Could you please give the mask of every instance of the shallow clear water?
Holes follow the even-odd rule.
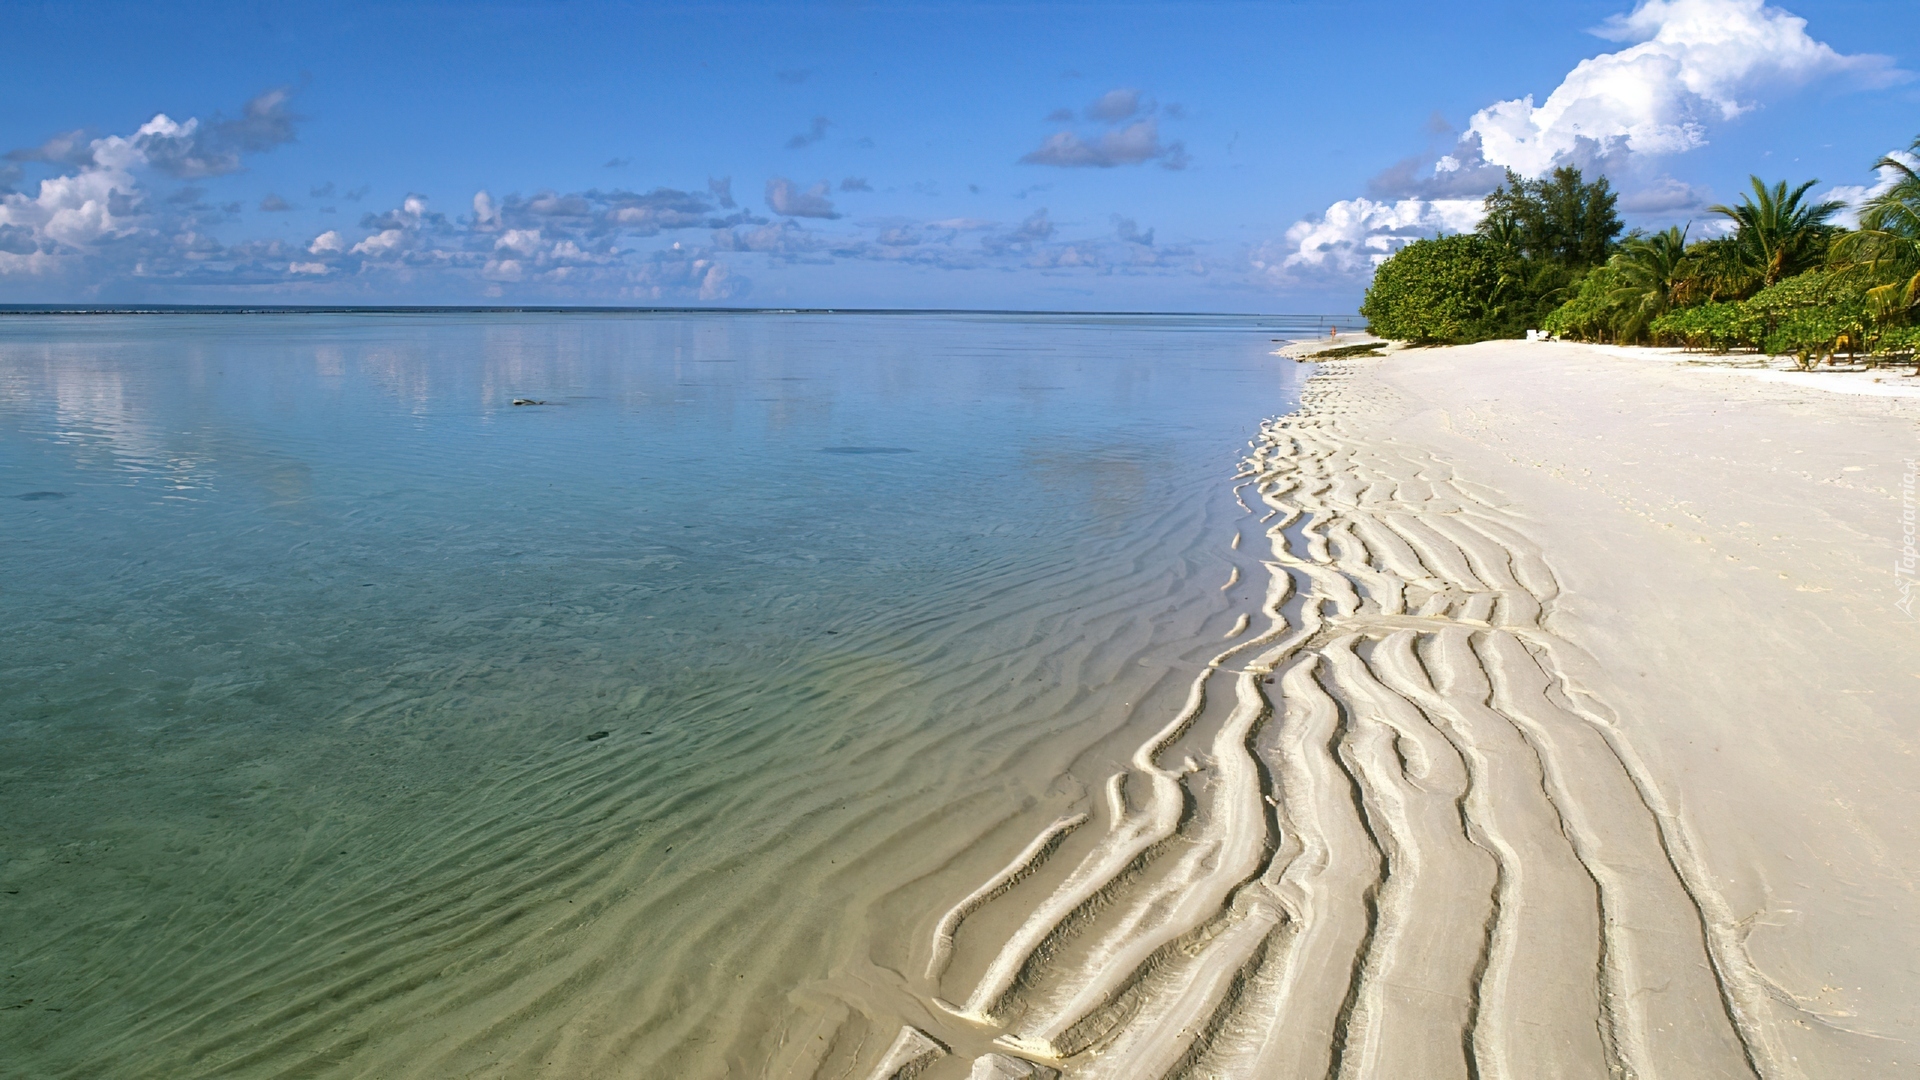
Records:
[[[0,1049],[7,1075],[753,1075],[768,1071],[799,1017],[836,1008],[886,1015],[901,945],[1056,813],[1094,789],[1139,725],[1157,723],[1250,597],[1223,589],[1241,516],[1229,480],[1258,421],[1293,407],[1297,365],[1270,355],[1282,324],[1226,318],[489,315],[18,317],[0,320]]]

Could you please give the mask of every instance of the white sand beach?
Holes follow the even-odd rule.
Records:
[[[1147,740],[1085,813],[1050,822],[946,915],[931,913],[908,980],[932,1007],[909,1015],[931,1039],[880,1032],[850,1075],[1025,1075],[1023,1059],[1075,1076],[1829,1078],[1905,1075],[1920,1057],[1920,627],[1896,569],[1920,446],[1920,399],[1836,392],[1733,370],[1575,345],[1492,342],[1324,364],[1297,415],[1269,423],[1243,474],[1243,498],[1269,541],[1263,609],[1195,680],[1188,707]]]

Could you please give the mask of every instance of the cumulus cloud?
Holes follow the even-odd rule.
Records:
[[[21,256],[33,255],[38,249],[33,230],[24,226],[8,225],[0,225],[0,253]]]
[[[1656,213],[1692,208],[1703,201],[1699,191],[1656,171],[1655,161],[1705,145],[1712,124],[1731,121],[1759,107],[1763,98],[1821,79],[1841,77],[1876,86],[1907,78],[1883,56],[1842,54],[1808,34],[1807,21],[1761,0],[1641,0],[1631,12],[1611,18],[1595,33],[1627,46],[1579,62],[1541,103],[1530,95],[1494,103],[1475,113],[1456,144],[1444,154],[1405,158],[1372,179],[1366,197],[1337,202],[1322,215],[1294,224],[1284,241],[1257,247],[1252,258],[1256,277],[1284,284],[1307,279],[1359,278],[1406,241],[1433,232],[1473,227],[1464,211],[1499,184],[1507,170],[1538,177],[1563,164],[1637,179],[1621,202],[1627,212]]]
[[[84,128],[52,136],[37,147],[18,149],[8,152],[5,156],[6,160],[17,162],[37,162],[75,168],[90,166],[94,163],[92,149],[93,137]]]
[[[1119,88],[1107,92],[1087,107],[1086,114],[1089,119],[1104,122],[1115,122],[1132,117],[1142,109],[1139,91],[1128,88]]]
[[[820,264],[852,260],[885,261],[943,270],[1034,270],[1050,274],[1205,273],[1207,261],[1180,244],[1157,243],[1154,231],[1121,216],[1093,227],[1055,221],[1044,208],[1012,222],[971,217],[899,218],[850,224],[833,206],[833,193],[873,190],[861,176],[804,185],[778,176],[766,185],[773,222],[738,207],[728,178],[708,178],[704,188],[540,190],[527,194],[477,191],[448,213],[417,192],[296,242],[270,239],[222,240],[244,207],[238,202],[209,203],[210,178],[243,168],[247,155],[291,138],[292,122],[284,93],[257,98],[238,119],[157,117],[130,133],[98,137],[67,132],[14,155],[0,179],[11,186],[28,169],[36,178],[27,191],[0,189],[0,276],[41,275],[45,282],[93,285],[138,279],[146,289],[161,285],[278,286],[304,295],[397,296],[410,287],[428,286],[442,295],[515,295],[716,303],[742,295],[752,286],[740,271],[758,261]],[[309,186],[314,199],[364,198],[366,185],[347,192],[329,180]],[[269,214],[292,210],[291,201],[274,191],[253,204]],[[648,245],[645,239],[669,231],[691,232],[699,239]],[[1115,130],[1151,119],[1138,110]]]
[[[816,255],[826,248],[826,241],[793,221],[784,220],[750,227],[739,227],[716,231],[713,235],[714,248],[721,251],[751,252],[778,257],[788,261]]]
[[[245,104],[239,117],[177,120],[159,113],[128,135],[94,136],[84,131],[63,132],[34,147],[12,151],[0,193],[0,229],[6,230],[0,249],[0,275],[46,276],[81,273],[85,267],[130,266],[158,276],[189,270],[226,250],[204,231],[207,226],[239,212],[238,202],[211,208],[199,200],[204,193],[189,187],[155,204],[144,185],[155,175],[193,180],[241,171],[246,154],[264,152],[293,139],[297,119],[288,108],[290,90],[269,90]],[[29,190],[20,190],[27,166],[46,172]],[[237,258],[256,261],[261,253],[248,247]]]
[[[1694,186],[1669,176],[1663,176],[1637,189],[1626,192],[1620,198],[1619,207],[1623,212],[1634,214],[1654,214],[1697,209],[1706,205],[1707,197],[1704,191]]]
[[[628,296],[655,300],[689,295],[702,302],[718,302],[733,298],[745,290],[749,283],[738,278],[724,262],[715,259],[711,251],[675,243],[652,254],[632,273],[633,283],[626,291]]]
[[[1866,203],[1889,190],[1906,175],[1900,170],[1889,166],[1880,166],[1876,172],[1876,182],[1870,185],[1837,185],[1820,194],[1820,201],[1839,201],[1844,207],[1834,218],[1835,222],[1849,228],[1858,227],[1860,214]],[[1920,170],[1920,157],[1905,149],[1891,151],[1886,157],[1903,162],[1911,169]]]
[[[1115,214],[1112,218],[1116,236],[1122,242],[1150,246],[1154,244],[1154,230],[1150,228],[1141,233],[1135,220]]]
[[[811,122],[809,131],[792,136],[786,143],[788,149],[801,149],[823,140],[832,122],[825,117],[817,115]]]
[[[1808,35],[1806,20],[1757,0],[1645,0],[1629,14],[1610,19],[1599,33],[1610,40],[1635,42],[1627,48],[1581,61],[1537,107],[1530,96],[1496,103],[1476,113],[1467,128],[1479,137],[1486,160],[1537,176],[1589,143],[1602,154],[1623,149],[1632,153],[1659,155],[1685,152],[1706,143],[1706,122],[1732,119],[1756,107],[1749,95],[1801,84],[1826,76],[1851,73],[1880,82],[1894,73],[1886,57],[1844,55]]]
[[[791,217],[834,219],[840,217],[829,198],[830,188],[826,181],[822,181],[803,191],[794,182],[783,177],[775,177],[767,181],[765,195],[767,203],[776,213]]]
[[[471,201],[475,229],[486,230],[498,229],[500,223],[499,216],[499,209],[488,191],[483,189],[475,193]]]
[[[296,139],[295,125],[299,118],[288,109],[292,90],[282,87],[265,92],[244,104],[240,117],[228,119],[217,114],[213,120],[204,124],[195,117],[178,124],[162,113],[140,129],[134,140],[151,166],[171,176],[186,179],[218,176],[240,171],[242,154],[264,152]]]
[[[1089,167],[1108,168],[1158,160],[1165,168],[1182,169],[1188,161],[1183,143],[1176,142],[1164,145],[1160,142],[1157,121],[1149,118],[1100,133],[1089,140],[1072,131],[1061,131],[1048,136],[1038,148],[1019,159],[1020,163],[1061,167]]]
[[[1041,208],[1025,219],[1019,227],[1007,236],[1008,241],[1014,243],[1028,243],[1045,240],[1054,234],[1054,226],[1049,217],[1048,208]]]
[[[1442,232],[1466,231],[1476,227],[1483,216],[1482,200],[1402,200],[1389,203],[1362,198],[1337,202],[1316,220],[1298,222],[1288,229],[1284,241],[1254,251],[1253,268],[1261,276],[1280,284],[1300,276],[1349,275],[1369,271],[1409,240]]]
[[[1083,133],[1068,129],[1048,135],[1039,147],[1018,159],[1020,163],[1068,168],[1108,168],[1157,161],[1163,168],[1179,170],[1189,163],[1183,142],[1161,143],[1155,105],[1145,102],[1137,89],[1116,88],[1100,96],[1083,110],[1087,120],[1104,126],[1103,130]],[[1047,122],[1072,122],[1073,112],[1062,108],[1047,116]]]

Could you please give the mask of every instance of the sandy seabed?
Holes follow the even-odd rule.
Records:
[[[1502,342],[1323,364],[1297,414],[1265,424],[1237,483],[1251,522],[1232,541],[1257,553],[1265,597],[1194,676],[1189,698],[1088,803],[1007,844],[972,890],[924,918],[908,964],[858,1004],[854,992],[799,1006],[772,1065],[779,1076],[1124,1077],[1830,1078],[1905,1075],[1920,1068],[1920,639],[1900,561],[1920,449],[1920,397],[1842,394],[1735,370],[1571,345]]]

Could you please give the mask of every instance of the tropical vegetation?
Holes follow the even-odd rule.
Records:
[[[1720,352],[1747,350],[1794,357],[1803,368],[1844,355],[1875,363],[1890,357],[1912,358],[1920,335],[1920,138],[1908,152],[1886,156],[1874,164],[1884,181],[1860,207],[1855,228],[1835,221],[1846,205],[1809,196],[1817,180],[1794,185],[1755,178],[1736,203],[1709,207],[1719,227],[1698,238],[1694,223],[1623,235],[1615,196],[1604,177],[1590,182],[1570,167],[1536,181],[1511,174],[1486,200],[1484,220],[1475,232],[1410,243],[1380,265],[1361,310],[1377,335],[1424,343],[1456,343],[1521,336],[1530,329],[1587,341],[1668,345]]]

